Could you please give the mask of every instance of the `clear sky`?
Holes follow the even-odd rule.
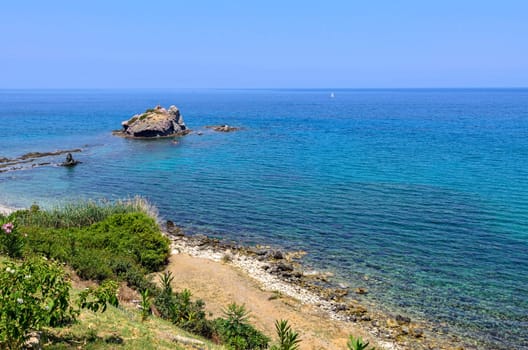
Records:
[[[216,1],[189,0],[185,1],[39,0],[5,0],[0,3],[0,88],[289,88],[474,87],[528,87],[528,0],[429,0],[312,1],[308,0]]]

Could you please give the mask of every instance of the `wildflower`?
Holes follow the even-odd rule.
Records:
[[[2,230],[7,234],[11,233],[13,231],[14,227],[13,223],[12,222],[8,222],[8,223],[2,225]]]
[[[15,270],[9,267],[7,267],[6,269],[6,273],[7,272],[12,274],[15,273]]]
[[[23,304],[23,302],[24,302],[22,298],[17,298],[17,303],[19,304]]]
[[[27,275],[26,274],[25,279],[30,279],[31,277],[31,275]]]

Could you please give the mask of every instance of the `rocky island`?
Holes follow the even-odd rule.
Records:
[[[185,124],[178,108],[174,105],[170,106],[168,110],[158,105],[158,106],[152,109],[147,109],[144,113],[135,115],[128,120],[122,122],[122,129],[113,132],[114,135],[132,138],[139,138],[143,139],[165,137],[169,137],[185,135],[191,131],[187,129]]]

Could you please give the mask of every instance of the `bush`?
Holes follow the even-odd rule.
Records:
[[[279,338],[279,344],[271,347],[271,350],[299,350],[299,344],[301,341],[299,338],[299,334],[292,330],[287,320],[279,320],[281,321],[276,320],[275,325],[276,331]]]
[[[166,263],[169,255],[169,239],[162,235],[157,224],[153,219],[142,213],[127,213],[125,214],[115,214],[110,216],[101,222],[95,224],[86,230],[87,234],[83,236],[86,244],[118,252],[122,252],[133,255],[136,261],[151,272],[156,271]]]
[[[1,250],[11,258],[18,258],[22,257],[23,250],[24,244],[24,237],[18,232],[17,227],[13,221],[0,221],[0,244]]]
[[[117,295],[118,289],[118,285],[115,281],[106,281],[99,286],[95,288],[87,288],[79,294],[79,304],[81,308],[86,308],[94,312],[100,311],[102,312],[106,311],[108,303],[109,304],[116,307],[118,306],[118,300]]]
[[[169,240],[163,236],[154,220],[145,214],[136,212],[110,215],[101,222],[83,228],[45,228],[34,226],[21,228],[28,236],[29,242],[28,246],[33,252],[68,263],[74,268],[81,278],[101,281],[111,278],[117,278],[126,280],[128,284],[141,290],[147,288],[152,289],[152,284],[145,279],[145,273],[155,271],[165,264],[170,254],[169,245]]]
[[[115,276],[108,262],[113,258],[110,252],[100,249],[83,250],[81,249],[69,258],[67,260],[68,264],[76,271],[80,278],[87,280],[103,281],[107,279],[111,279]]]
[[[191,299],[192,293],[186,289],[179,293],[173,291],[171,284],[174,278],[170,272],[166,272],[160,277],[161,289],[154,301],[154,305],[162,317],[169,320],[181,328],[193,333],[198,334],[205,337],[210,338],[212,334],[212,323],[206,319],[206,315],[204,309],[205,304],[202,300],[192,301]]]
[[[70,285],[66,280],[62,269],[54,263],[48,263],[41,259],[26,262],[19,266],[10,262],[3,264],[0,274],[0,344],[10,349],[20,349],[28,336],[28,331],[37,330],[42,326],[58,324],[72,318],[72,310],[69,305],[70,299],[69,295]]]
[[[224,311],[225,318],[219,318],[214,321],[214,331],[221,341],[230,348],[236,350],[265,349],[268,347],[269,339],[262,333],[249,324],[249,318],[250,316],[244,305],[238,305],[235,303],[231,303]]]
[[[372,347],[368,349],[369,344],[368,340],[364,343],[361,337],[355,338],[354,336],[350,335],[347,344],[348,349],[351,350],[376,350],[374,349],[376,348]]]
[[[37,258],[28,260],[19,265],[12,262],[5,262],[0,269],[0,348],[15,349],[21,349],[30,332],[38,330],[45,326],[58,326],[74,320],[79,313],[79,309],[72,306],[70,302],[70,294],[71,284],[67,280],[64,272],[60,265],[44,258]],[[107,303],[117,306],[117,283],[109,281],[97,288],[87,289],[80,294],[79,306],[94,311],[105,311]]]

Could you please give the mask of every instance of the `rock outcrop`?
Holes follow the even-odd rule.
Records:
[[[188,134],[189,132],[177,107],[171,105],[168,110],[158,105],[155,109],[147,109],[144,113],[135,115],[128,120],[122,122],[122,130],[114,132],[114,135],[135,138],[145,138],[168,137]]]
[[[240,128],[227,125],[213,125],[209,126],[206,126],[206,128],[213,129],[214,131],[221,132],[231,132],[240,130]]]
[[[4,172],[20,170],[25,170],[37,167],[46,166],[57,166],[61,165],[68,166],[72,166],[81,163],[73,158],[72,153],[81,152],[81,149],[72,149],[70,150],[61,150],[50,152],[30,152],[16,158],[0,157],[0,173]],[[60,163],[54,162],[54,157],[64,154],[67,154],[65,162]]]
[[[67,153],[67,155],[65,160],[62,164],[61,162],[61,166],[71,167],[76,165],[80,163],[80,161],[74,159],[71,153]]]

